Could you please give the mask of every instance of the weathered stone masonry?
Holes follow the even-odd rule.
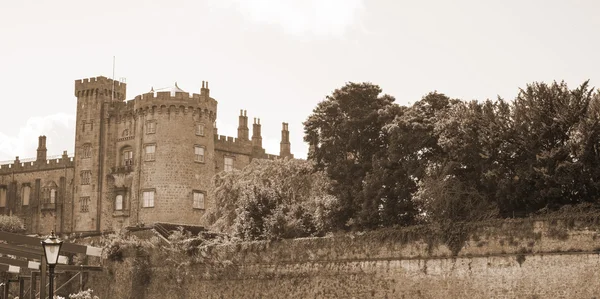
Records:
[[[128,226],[161,222],[201,225],[200,218],[213,203],[208,195],[214,174],[223,170],[241,169],[255,159],[272,159],[278,157],[292,157],[287,124],[283,123],[280,156],[267,154],[262,146],[260,119],[254,119],[251,140],[249,134],[247,111],[240,111],[238,133],[237,138],[219,135],[215,126],[217,115],[217,101],[211,97],[207,82],[203,82],[199,94],[185,92],[177,86],[148,92],[126,102],[126,84],[103,77],[75,80],[75,96],[77,100],[77,109],[74,157],[68,157],[65,152],[60,159],[46,159],[46,138],[40,137],[36,161],[23,163],[17,157],[14,162],[0,166],[0,196],[5,192],[6,202],[3,207],[0,199],[0,213],[18,215],[24,219],[29,233],[48,233],[55,225],[58,232],[92,232],[113,231]]]
[[[600,227],[597,221],[535,221],[527,220],[477,224],[478,228],[467,235],[457,252],[442,241],[443,235],[426,234],[432,230],[403,229],[339,235],[325,238],[313,238],[267,242],[253,242],[210,247],[200,253],[203,259],[189,263],[167,261],[164,254],[155,249],[143,254],[133,254],[122,262],[105,262],[106,272],[92,274],[87,284],[101,297],[153,299],[158,298],[401,298],[409,299],[430,298],[522,298],[533,299],[552,298],[587,299],[600,297]],[[135,281],[142,274],[147,279]]]

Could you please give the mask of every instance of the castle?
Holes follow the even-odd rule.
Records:
[[[75,80],[75,95],[77,99],[77,109],[74,157],[68,157],[66,150],[60,159],[47,159],[46,136],[40,136],[36,160],[31,162],[21,162],[17,156],[12,164],[0,165],[0,214],[17,215],[24,220],[28,233],[48,234],[54,228],[58,233],[115,231],[125,227],[156,222],[201,225],[201,216],[214,204],[209,195],[213,177],[217,172],[243,168],[254,159],[273,159],[279,157],[291,157],[288,125],[283,123],[279,156],[266,154],[262,144],[260,119],[255,118],[250,138],[246,111],[240,111],[237,138],[218,135],[216,125],[217,101],[211,97],[207,82],[203,82],[199,94],[185,92],[177,86],[148,92],[126,102],[126,84],[106,77]]]

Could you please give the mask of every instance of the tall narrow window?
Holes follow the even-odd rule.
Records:
[[[88,170],[81,172],[81,184],[84,185],[89,185],[91,180],[91,171],[86,171]]]
[[[28,206],[29,204],[30,199],[31,187],[27,185],[24,185],[22,189],[22,205],[24,206]]]
[[[200,146],[195,146],[195,162],[199,162],[204,163],[205,161],[205,154],[204,147]]]
[[[81,184],[84,185],[89,185],[91,181],[91,171],[89,170],[85,170],[80,173],[81,178]]]
[[[7,191],[6,187],[0,187],[0,207],[6,207],[7,195]]]
[[[133,151],[130,147],[126,148],[122,151],[122,166],[132,166],[133,164]]]
[[[50,192],[50,203],[55,203],[56,201],[56,196],[57,190],[55,189],[51,189]]]
[[[145,161],[154,161],[155,159],[155,153],[156,145],[146,145],[145,150]]]
[[[89,211],[89,203],[90,197],[81,197],[80,200],[80,212],[85,213]]]
[[[205,195],[203,192],[199,191],[194,191],[193,194],[193,208],[196,209],[205,209]]]
[[[154,121],[148,121],[146,124],[146,133],[149,134],[154,134],[156,131],[156,122]]]
[[[120,195],[120,194],[116,196],[115,201],[115,210],[119,211],[123,210],[123,195]]]
[[[231,157],[225,157],[224,160],[224,171],[225,171],[229,172],[233,170],[233,158]]]
[[[204,131],[205,127],[204,124],[200,123],[198,124],[196,124],[196,135],[200,136],[204,136],[205,134],[205,129]]]
[[[143,194],[143,207],[154,207],[154,198],[155,192],[153,191],[144,191]]]
[[[82,150],[82,158],[90,158],[92,154],[91,144],[84,144]]]

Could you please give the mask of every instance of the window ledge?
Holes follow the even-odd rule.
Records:
[[[119,211],[114,211],[112,216],[115,217],[129,217],[130,215],[130,211],[128,210],[117,210]]]
[[[56,208],[56,204],[54,203],[42,203],[41,205],[41,209],[44,210],[55,210]]]

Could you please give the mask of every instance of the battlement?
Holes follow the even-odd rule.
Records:
[[[65,150],[61,156],[53,156],[46,160],[42,161],[35,161],[35,158],[24,159],[21,161],[17,155],[16,159],[13,161],[6,161],[0,162],[0,174],[15,173],[28,172],[35,171],[52,170],[66,168],[72,168],[75,166],[73,154],[67,154]]]
[[[214,136],[215,150],[219,150],[240,153],[247,154],[251,154],[252,149],[250,141],[236,138],[234,137],[222,135],[215,134]]]
[[[156,114],[193,115],[198,115],[206,118],[213,123],[216,118],[217,114],[217,103],[215,99],[207,98],[197,94],[190,95],[187,93],[178,93],[174,96],[171,96],[168,91],[164,93],[160,92],[155,97],[154,93],[144,94],[126,102],[113,102],[109,107],[109,118],[118,122],[128,119],[137,117],[141,115]]]
[[[112,90],[114,90],[114,99],[116,100],[123,101],[126,97],[126,83],[111,79],[101,76],[97,77],[75,80],[75,90],[74,95],[77,97],[81,97],[100,94],[110,96]]]
[[[193,93],[191,94],[187,92],[180,92],[161,91],[157,92],[151,92],[136,96],[133,100],[137,107],[151,105],[158,105],[167,103],[172,104],[195,105],[199,104],[207,107],[207,109],[216,110],[217,104],[218,104],[216,100],[205,95]]]

